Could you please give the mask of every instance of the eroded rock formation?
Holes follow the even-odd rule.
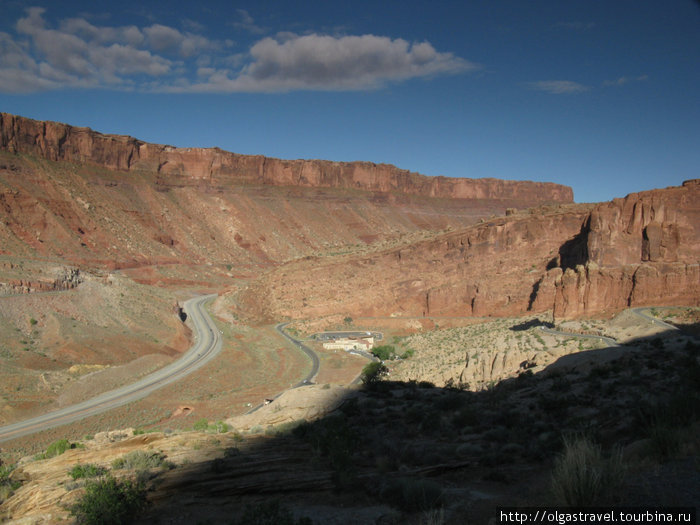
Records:
[[[628,307],[661,304],[697,305],[700,298],[700,180],[691,180],[678,187],[631,194],[624,198],[600,204],[591,212],[578,235],[561,249],[560,254],[563,272],[549,277],[556,285],[555,318],[569,318],[617,310]]]

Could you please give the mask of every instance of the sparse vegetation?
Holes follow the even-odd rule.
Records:
[[[201,432],[215,433],[219,434],[229,432],[231,429],[230,425],[220,420],[210,424],[207,419],[203,418],[196,422],[193,426],[193,430]]]
[[[71,508],[71,514],[75,517],[78,524],[85,525],[125,525],[133,522],[134,518],[146,507],[146,494],[144,485],[140,482],[131,480],[117,480],[111,476],[96,480],[87,480],[85,487],[85,492]]]
[[[569,506],[587,506],[600,505],[613,502],[617,490],[623,479],[623,470],[620,452],[613,453],[608,459],[604,457],[600,446],[593,443],[588,437],[564,438],[564,450],[555,462],[552,477],[552,492],[558,504]]]
[[[12,480],[11,475],[15,468],[15,465],[5,465],[0,462],[0,504],[12,495],[14,491],[18,489],[21,485],[21,482]]]
[[[105,468],[95,464],[76,464],[69,472],[69,474],[73,480],[84,478],[91,478],[100,476],[104,475],[108,471]]]
[[[172,468],[174,465],[166,460],[165,455],[159,452],[148,452],[141,450],[135,450],[122,457],[114,460],[111,465],[113,469],[125,469],[138,471],[142,471],[157,468]]]
[[[43,460],[51,458],[62,454],[69,449],[82,448],[85,446],[78,443],[72,443],[65,439],[61,439],[50,444],[45,452],[37,455],[35,457],[36,460]]]

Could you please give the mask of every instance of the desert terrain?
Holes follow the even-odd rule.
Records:
[[[192,296],[217,294],[206,307],[222,339],[221,353],[201,368],[139,400],[80,421],[0,443],[0,519],[20,523],[58,523],[77,519],[75,507],[96,479],[133,480],[145,502],[135,519],[145,523],[239,523],[247,514],[321,523],[488,523],[498,505],[624,504],[697,505],[700,389],[698,328],[700,321],[700,181],[691,179],[681,186],[631,194],[602,204],[574,204],[571,189],[557,184],[427,177],[386,165],[271,159],[200,148],[177,148],[2,113],[0,127],[0,427],[86,400],[130,383],[178,360],[200,335],[181,307]],[[325,330],[378,331],[394,354],[370,375],[368,358],[340,350],[327,350],[311,336]],[[609,483],[578,501],[565,493],[567,456],[582,447]],[[312,381],[295,388],[313,366],[300,344],[315,352],[321,366]],[[75,466],[90,466],[94,475],[71,475]],[[286,339],[275,328],[286,322]]]

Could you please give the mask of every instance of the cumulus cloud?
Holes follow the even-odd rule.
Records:
[[[216,70],[209,82],[192,87],[199,90],[244,91],[335,90],[375,89],[388,82],[440,74],[456,73],[476,69],[475,65],[450,53],[438,53],[432,45],[426,42],[412,44],[402,39],[393,39],[372,35],[335,37],[315,34],[301,36],[287,34],[272,38],[264,38],[250,48],[251,61],[237,74],[224,70]]]
[[[0,90],[6,92],[24,92],[67,87],[104,87],[150,91],[203,92],[279,92],[295,90],[347,90],[374,89],[389,83],[414,78],[473,71],[478,66],[449,52],[439,52],[428,42],[412,42],[375,35],[347,36],[280,34],[257,41],[245,52],[230,53],[231,40],[213,40],[200,34],[156,23],[146,27],[128,26],[113,27],[96,25],[83,18],[69,18],[50,28],[44,18],[45,9],[32,6],[16,24],[16,36],[0,32]],[[251,32],[261,31],[247,11],[239,10],[240,26]],[[184,24],[192,30],[198,27],[190,21]]]
[[[580,93],[590,90],[588,86],[573,81],[563,80],[549,80],[547,81],[543,81],[531,82],[526,85],[532,89],[542,91],[553,94],[573,94]]]

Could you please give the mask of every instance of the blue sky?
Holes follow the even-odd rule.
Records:
[[[4,1],[0,21],[0,111],[88,127],[102,132],[128,134],[147,141],[182,146],[219,147],[233,152],[278,157],[383,162],[428,175],[550,181],[573,186],[576,202],[599,202],[637,191],[678,184],[700,175],[700,3],[692,0],[539,0],[298,2],[175,1]]]

